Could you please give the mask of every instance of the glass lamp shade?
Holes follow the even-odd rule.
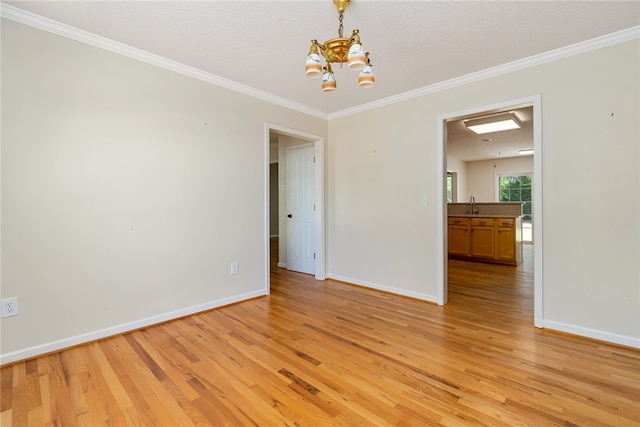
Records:
[[[348,56],[348,68],[351,70],[361,70],[365,67],[366,59],[365,52],[361,44],[357,43],[353,43],[349,49]]]
[[[336,90],[337,85],[336,82],[334,74],[328,71],[323,74],[322,79],[322,90],[325,92],[330,92]]]
[[[322,69],[321,60],[319,54],[315,53],[310,53],[307,57],[305,67],[305,71],[306,75],[312,78],[317,78],[321,77],[322,73]]]
[[[374,85],[375,79],[374,73],[371,65],[366,65],[362,70],[359,75],[358,81],[360,86],[366,88],[372,87]]]

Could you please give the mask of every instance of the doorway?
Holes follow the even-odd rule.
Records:
[[[446,304],[448,299],[447,280],[448,259],[447,254],[447,182],[446,178],[447,166],[447,122],[467,117],[477,116],[482,113],[502,111],[527,106],[531,106],[533,110],[533,147],[534,151],[533,174],[533,216],[536,222],[533,232],[533,238],[536,243],[534,250],[534,326],[542,327],[543,304],[542,263],[542,233],[543,229],[542,214],[542,149],[541,126],[541,95],[532,96],[468,109],[440,115],[438,117],[437,129],[438,168],[438,192],[437,196],[438,210],[438,241],[442,243],[438,245],[437,256],[438,265],[437,280],[437,304],[442,305]]]
[[[278,215],[279,267],[286,267],[287,237],[286,224],[288,220],[286,206],[287,190],[282,180],[286,180],[287,148],[302,144],[306,144],[311,147],[313,160],[312,166],[313,184],[313,205],[315,209],[313,216],[308,225],[313,231],[314,239],[312,244],[313,250],[313,274],[317,280],[325,280],[325,263],[324,248],[325,244],[324,209],[324,138],[319,136],[273,124],[265,123],[265,187],[265,207],[264,212],[265,234],[265,295],[270,293],[271,256],[270,249],[272,236],[270,232],[272,215]],[[278,174],[280,183],[279,200],[277,212],[271,213],[270,192],[271,194],[270,165],[275,162],[279,163]]]

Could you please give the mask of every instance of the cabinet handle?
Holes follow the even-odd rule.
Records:
[[[485,222],[483,221],[478,224],[482,225],[485,225]]]

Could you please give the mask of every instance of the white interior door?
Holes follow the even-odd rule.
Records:
[[[314,147],[312,143],[301,146],[287,147],[287,269],[315,275],[315,184]]]

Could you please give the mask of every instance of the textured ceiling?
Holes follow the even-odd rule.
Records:
[[[312,38],[322,41],[337,37],[337,12],[332,0],[260,1],[226,1],[7,1],[3,3],[183,64],[300,105],[325,117],[364,105],[525,58],[640,25],[640,1],[392,1],[352,0],[344,15],[344,34],[349,35],[352,29],[358,28],[365,48],[370,54],[376,76],[376,85],[368,90],[357,86],[357,73],[334,65],[339,90],[332,93],[322,93],[319,80],[307,78],[304,73],[304,61]]]

